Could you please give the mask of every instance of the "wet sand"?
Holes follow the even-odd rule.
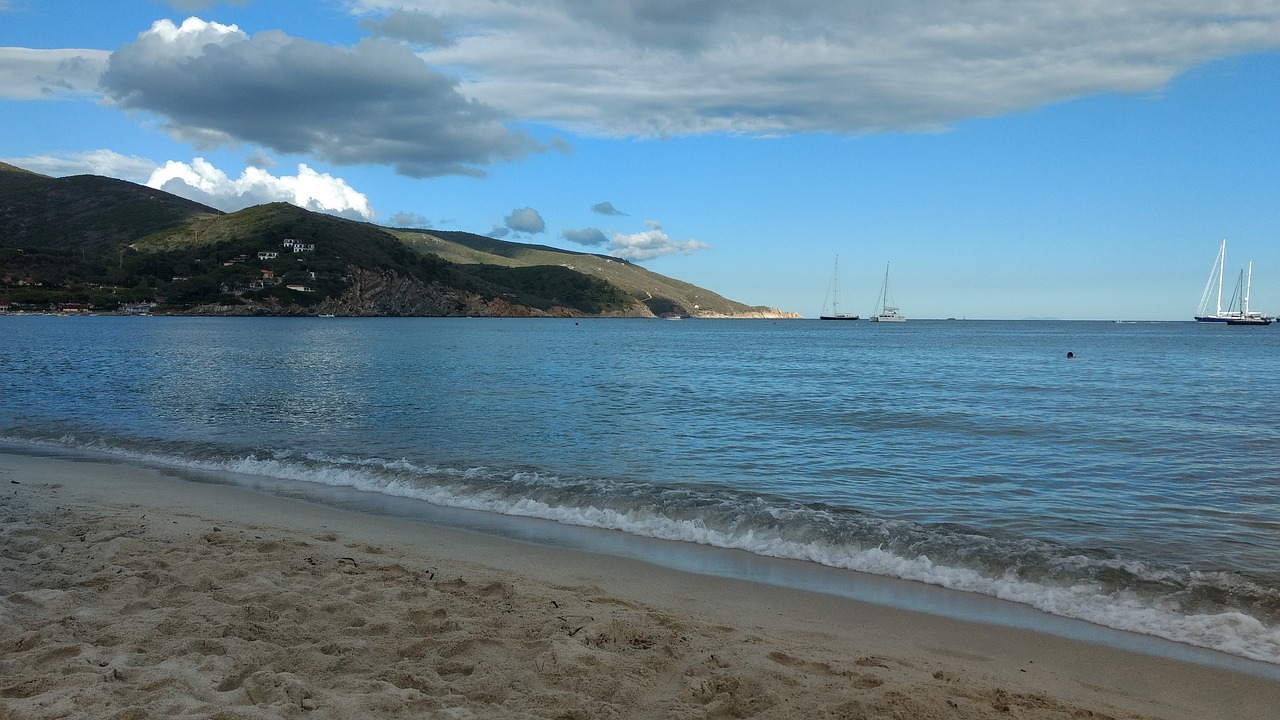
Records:
[[[636,560],[506,540],[491,536],[362,513],[228,485],[187,482],[133,466],[0,454],[0,718],[404,718],[1162,718],[1187,720],[1273,718],[1280,703],[1280,681],[1026,630],[937,617],[823,594],[670,570]]]

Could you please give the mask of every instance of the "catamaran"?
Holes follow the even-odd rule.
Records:
[[[1249,310],[1248,302],[1251,286],[1251,261],[1248,266],[1248,274],[1242,271],[1233,296],[1226,310],[1222,310],[1222,280],[1225,262],[1225,249],[1226,239],[1221,244],[1200,302],[1199,308],[1194,318],[1197,322],[1218,322],[1236,325],[1269,325],[1272,319],[1259,312]],[[1215,299],[1214,313],[1210,314],[1208,308],[1211,297]]]
[[[886,304],[889,302],[888,283],[888,277],[889,265],[887,262],[886,270],[878,302],[879,311],[868,319],[873,322],[890,322],[899,323],[906,322],[906,318],[901,315],[897,306]]]
[[[832,314],[825,314],[826,307],[824,303],[824,313],[819,315],[821,320],[858,320],[860,317],[856,314],[840,313],[839,308],[838,267],[838,257],[837,255],[830,287],[831,308]]]

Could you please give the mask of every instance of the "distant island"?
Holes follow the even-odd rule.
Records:
[[[155,189],[116,179],[89,175],[54,178],[0,163],[0,311],[131,313],[195,315],[286,316],[319,315],[362,316],[798,318],[798,314],[735,302],[708,290],[654,273],[620,258],[504,241],[464,232],[388,228],[313,212],[285,203],[271,203],[228,213]]]

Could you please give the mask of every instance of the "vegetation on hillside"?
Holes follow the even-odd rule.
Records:
[[[711,291],[655,273],[623,259],[603,255],[562,250],[545,246],[509,242],[465,232],[449,231],[395,229],[390,231],[407,245],[420,253],[435,255],[451,262],[464,265],[477,264],[514,267],[558,266],[597,278],[621,290],[659,316],[741,315],[759,311],[775,312],[768,308],[753,307],[727,299]]]
[[[482,307],[529,308],[554,314],[645,314],[641,302],[658,315],[735,314],[750,308],[688,284],[666,278],[620,259],[508,242],[465,233],[394,230],[308,211],[286,203],[271,203],[228,214],[145,186],[96,176],[51,178],[0,163],[0,306],[41,311],[72,305],[103,311],[122,310],[132,303],[172,312],[189,312],[206,307],[248,306],[265,313],[288,312],[346,300],[358,274],[411,280],[395,286],[403,292],[438,292],[453,299],[446,307],[466,309],[475,297]],[[408,303],[404,307],[431,308],[430,304]]]

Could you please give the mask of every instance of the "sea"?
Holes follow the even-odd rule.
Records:
[[[802,320],[73,317],[5,316],[0,325],[0,451],[75,454],[257,484],[277,492],[426,518],[445,510],[478,519],[472,526],[547,538],[597,538],[596,548],[663,562],[678,549],[711,548],[773,568],[758,580],[790,583],[801,577],[884,579],[957,597],[990,598],[1027,612],[1278,666],[1280,655],[1280,329],[1174,322],[912,320],[904,324]]]

